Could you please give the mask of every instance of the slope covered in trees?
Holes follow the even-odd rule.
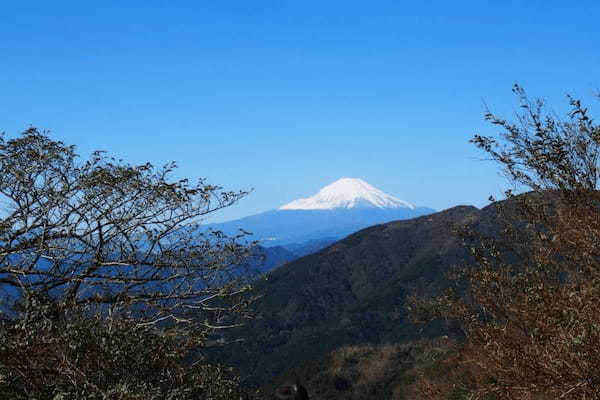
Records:
[[[245,340],[241,343],[218,352],[229,356],[223,360],[238,367],[243,374],[252,374],[252,380],[258,384],[283,381],[294,378],[311,379],[327,362],[330,352],[344,345],[360,345],[402,342],[453,330],[436,322],[424,329],[409,322],[406,301],[408,295],[416,293],[435,293],[448,284],[446,275],[453,266],[462,264],[469,260],[469,250],[463,246],[458,230],[470,226],[480,231],[493,232],[498,224],[497,206],[493,205],[481,210],[468,206],[461,206],[423,217],[374,226],[353,234],[321,251],[291,262],[272,272],[267,279],[257,284],[258,294],[262,296],[255,305],[260,317],[238,332]]]

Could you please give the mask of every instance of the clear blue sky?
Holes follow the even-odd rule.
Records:
[[[235,218],[275,208],[295,198],[311,195],[321,187],[341,177],[358,177],[393,195],[416,204],[442,209],[461,204],[486,205],[489,194],[497,194],[507,185],[494,164],[480,160],[483,156],[467,142],[474,133],[494,133],[494,128],[483,122],[484,100],[493,110],[510,117],[515,105],[510,89],[518,81],[531,95],[545,97],[559,112],[565,106],[564,95],[568,92],[597,104],[590,96],[600,87],[600,1],[347,1],[92,1],[51,1],[4,2],[0,14],[0,129],[11,136],[31,125],[51,130],[53,137],[77,145],[82,155],[99,148],[133,163],[179,161],[181,177],[204,177],[229,189],[255,188],[252,194],[235,207],[216,216],[215,220]]]

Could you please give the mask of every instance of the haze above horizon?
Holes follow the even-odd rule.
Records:
[[[98,148],[132,163],[150,162],[159,165],[176,159],[181,177],[202,178],[231,190],[255,188],[253,192],[233,208],[218,213],[210,222],[229,220],[276,208],[313,193],[344,176],[358,177],[386,193],[416,205],[442,209],[461,204],[484,206],[490,194],[498,196],[507,186],[494,163],[482,161],[483,156],[468,141],[474,133],[492,134],[498,131],[483,120],[485,105],[509,119],[517,105],[510,89],[516,81],[533,97],[544,97],[560,116],[566,107],[567,92],[597,106],[590,98],[600,87],[597,76],[600,65],[598,16],[600,3],[586,0],[575,3],[545,1],[482,3],[473,1],[412,3],[384,1],[370,3],[346,1],[288,3],[263,1],[218,3],[141,1],[86,3],[70,1],[48,2],[9,2],[3,6],[0,75],[0,130],[12,137],[31,125],[50,130],[52,137],[77,146],[83,156]]]

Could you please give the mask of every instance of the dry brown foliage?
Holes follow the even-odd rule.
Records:
[[[600,194],[597,190],[600,129],[577,100],[571,100],[572,109],[568,122],[558,121],[544,114],[542,102],[529,103],[522,89],[515,87],[524,111],[513,124],[489,114],[487,119],[503,128],[504,147],[498,150],[499,145],[494,139],[476,136],[474,142],[502,165],[512,182],[532,189],[534,193],[518,196],[508,193],[509,199],[500,207],[507,224],[500,236],[480,238],[472,249],[478,268],[464,270],[456,276],[457,289],[432,300],[415,301],[415,309],[427,315],[460,321],[465,335],[454,356],[444,361],[448,373],[436,376],[423,374],[418,384],[421,398],[442,399],[460,394],[459,399],[600,399],[600,226]]]
[[[220,366],[201,361],[189,366],[184,362],[190,347],[185,338],[171,336],[153,328],[141,326],[134,321],[118,320],[107,321],[96,317],[88,318],[82,316],[58,317],[49,306],[17,323],[4,325],[0,331],[0,399],[41,399],[64,400],[97,399],[109,400],[188,399],[210,399],[219,400],[243,398],[238,383],[229,371]]]
[[[350,386],[345,393],[352,399],[374,398],[381,396],[392,399],[400,399],[413,398],[413,392],[411,384],[415,376],[425,369],[435,369],[437,363],[447,357],[448,353],[455,342],[447,338],[430,339],[398,344],[362,345],[344,346],[332,352],[329,359],[328,374],[344,381]]]

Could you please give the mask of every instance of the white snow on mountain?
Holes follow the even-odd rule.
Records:
[[[374,187],[363,180],[355,178],[343,178],[323,188],[315,195],[311,197],[298,199],[282,206],[277,210],[327,210],[341,208],[374,207],[379,208],[402,208],[415,209],[415,206],[405,201],[396,198]]]

